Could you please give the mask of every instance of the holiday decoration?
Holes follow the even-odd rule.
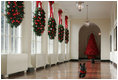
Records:
[[[54,18],[49,18],[48,25],[48,34],[50,39],[54,39],[54,38],[56,35],[56,22]]]
[[[68,16],[65,16],[65,43],[67,44],[69,40],[69,33],[68,26],[68,22],[67,19],[68,21]]]
[[[24,1],[6,1],[6,15],[7,21],[13,29],[13,27],[16,27],[17,28],[21,23],[23,19],[24,15]]]
[[[48,34],[50,39],[54,39],[56,35],[56,22],[53,15],[53,11],[52,4],[55,2],[53,1],[49,1],[50,9],[50,17],[48,21]]]
[[[65,43],[67,44],[69,40],[69,30],[67,29],[65,29]]]
[[[68,28],[68,16],[65,16],[65,28]]]
[[[81,64],[83,63],[80,63],[80,72],[79,77],[82,78],[86,76],[86,71],[87,73],[85,63]]]
[[[91,33],[88,43],[85,53],[88,57],[88,59],[95,59],[95,58],[98,54],[98,50],[97,45],[95,40],[94,35],[95,34]]]
[[[45,28],[45,13],[43,9],[42,8],[42,2],[40,1],[36,1],[36,8],[33,19],[33,25],[34,31],[37,36],[42,36],[40,35],[44,32]],[[38,8],[38,4],[40,3],[40,8]]]
[[[58,38],[59,42],[62,42],[63,41],[64,33],[64,29],[63,25],[60,24],[58,27]]]
[[[61,16],[63,12],[60,8],[58,12],[59,17],[59,21],[58,32],[58,41],[61,42],[63,41],[64,35],[64,28],[62,24],[62,21]]]

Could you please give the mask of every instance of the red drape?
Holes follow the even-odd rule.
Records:
[[[62,20],[61,17],[63,12],[60,8],[58,11],[59,19],[59,25],[62,24]]]
[[[94,35],[95,34],[91,33],[88,43],[85,53],[87,55],[89,59],[95,58],[95,56],[99,54],[98,51],[97,45],[95,40]]]
[[[50,17],[54,18],[53,13],[52,3],[53,5],[54,3],[54,1],[49,1],[50,9]]]
[[[36,7],[37,9],[40,2],[40,6],[42,9],[42,2],[40,1],[36,1]]]
[[[65,16],[65,28],[68,28],[68,16]]]

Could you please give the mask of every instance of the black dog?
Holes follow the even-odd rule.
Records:
[[[82,78],[86,76],[86,70],[85,63],[83,63],[83,66],[80,62],[80,72],[79,77]]]

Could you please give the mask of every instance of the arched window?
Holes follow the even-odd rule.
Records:
[[[7,22],[7,18],[6,20],[5,13],[6,13],[5,10],[5,1],[1,1],[1,50],[2,54],[9,53],[18,53],[16,54],[21,53],[21,28],[22,26],[21,25],[16,28],[11,28],[9,24]]]
[[[41,54],[41,38],[42,40],[41,36],[36,36],[33,30],[33,27],[32,28],[32,40],[31,44],[32,42],[31,47],[31,53],[34,54]],[[36,1],[32,1],[32,19],[33,20],[34,13],[36,8]],[[32,21],[32,25],[33,25],[33,21]],[[39,6],[40,8],[40,5]]]

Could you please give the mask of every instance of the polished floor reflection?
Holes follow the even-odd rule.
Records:
[[[45,68],[46,69],[38,69],[34,72],[28,73],[27,74],[21,73],[14,74],[9,76],[10,79],[79,79],[79,69],[80,71],[79,63],[84,63],[84,62],[86,63],[87,71],[86,76],[82,79],[108,79],[115,78],[116,80],[117,70],[115,66],[114,68],[114,65],[112,63],[108,62],[104,62],[96,61],[95,64],[91,64],[91,62],[87,60],[87,61],[71,62],[67,62],[60,64]]]

